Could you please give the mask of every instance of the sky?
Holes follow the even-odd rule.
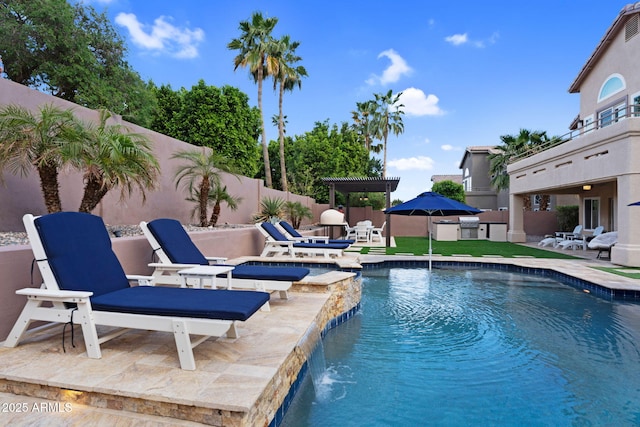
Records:
[[[232,85],[248,94],[251,106],[257,106],[257,87],[246,69],[234,70],[233,57],[238,53],[227,49],[228,42],[240,36],[239,22],[249,20],[254,11],[279,20],[272,34],[277,38],[286,35],[301,44],[296,51],[308,73],[300,89],[286,94],[283,108],[288,121],[287,135],[300,135],[313,129],[315,123],[328,120],[331,125],[350,121],[357,104],[374,98],[375,93],[402,93],[404,133],[388,137],[387,176],[401,178],[392,199],[407,200],[431,188],[433,175],[461,174],[460,163],[467,147],[499,145],[501,135],[516,135],[522,129],[545,131],[551,136],[563,135],[579,112],[579,94],[569,94],[567,90],[627,1],[563,0],[509,1],[501,0],[465,1],[418,0],[388,1],[244,0],[232,1],[202,0],[170,1],[84,0],[100,11],[105,10],[117,31],[123,36],[128,48],[126,59],[145,81],[189,89],[201,80],[212,86]],[[277,139],[277,130],[270,118],[278,112],[278,96],[268,81],[262,96],[268,140]]]

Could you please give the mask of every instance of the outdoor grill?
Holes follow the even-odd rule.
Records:
[[[460,239],[478,239],[479,217],[472,217],[468,216],[466,217],[459,217],[460,230],[461,234]]]

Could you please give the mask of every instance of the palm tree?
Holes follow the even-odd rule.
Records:
[[[302,66],[295,66],[294,64],[303,59],[294,53],[300,43],[298,42],[290,42],[289,36],[285,34],[278,42],[273,44],[274,50],[274,56],[278,58],[278,68],[277,73],[273,75],[274,81],[274,91],[279,84],[279,114],[278,118],[279,146],[282,191],[288,192],[286,172],[284,133],[283,99],[285,90],[293,91],[295,87],[301,88],[301,78],[307,76],[306,69]]]
[[[76,119],[71,110],[64,110],[49,104],[41,106],[37,114],[23,107],[12,105],[6,106],[0,112],[0,170],[8,168],[11,173],[27,176],[33,166],[37,170],[46,208],[49,213],[62,211],[62,206],[59,193],[58,172],[65,162],[63,153],[66,149],[77,152],[78,144],[83,140],[83,131],[82,124]],[[71,150],[70,146],[76,146],[75,150]]]
[[[232,40],[227,47],[231,50],[240,51],[234,59],[234,71],[239,67],[248,67],[258,86],[258,105],[261,117],[263,154],[265,171],[265,179],[267,187],[272,187],[272,179],[270,167],[268,148],[262,103],[262,87],[264,78],[277,72],[278,62],[275,57],[269,54],[272,49],[273,39],[270,34],[279,20],[275,18],[264,18],[259,11],[252,14],[251,21],[241,21],[239,25],[242,35]]]
[[[102,109],[100,113],[100,120],[98,126],[87,126],[87,138],[79,155],[73,157],[69,160],[84,171],[84,193],[78,211],[90,213],[111,189],[121,187],[121,200],[136,188],[140,191],[144,201],[146,197],[145,190],[155,188],[157,179],[160,169],[159,164],[152,151],[148,137],[142,134],[128,132],[127,128],[121,125],[107,125],[107,120],[112,116],[109,111]]]
[[[500,136],[502,144],[496,147],[497,152],[489,154],[489,173],[491,178],[490,183],[495,189],[499,191],[508,189],[510,184],[507,168],[508,164],[517,156],[531,150],[540,150],[542,146],[550,141],[545,131],[532,131],[525,129],[520,129],[519,135],[504,135]],[[526,210],[530,210],[531,204],[531,200],[529,195],[524,197],[524,206]],[[543,195],[544,210],[548,204],[549,195]]]
[[[233,211],[237,210],[239,204],[242,200],[242,197],[235,197],[229,194],[226,187],[218,183],[210,190],[209,199],[213,204],[212,214],[209,222],[209,226],[214,227],[218,221],[221,209],[221,203],[223,202]]]
[[[375,133],[373,127],[374,123],[375,113],[377,106],[376,102],[370,99],[368,102],[356,102],[357,110],[352,112],[352,116],[354,123],[353,127],[361,138],[363,138],[364,145],[368,151],[374,151],[375,153],[379,153],[382,147],[380,144],[372,145],[373,138]]]
[[[374,94],[375,98],[376,108],[374,123],[374,134],[376,138],[382,141],[382,148],[384,151],[382,177],[386,178],[387,152],[387,144],[388,136],[390,132],[396,135],[396,136],[404,132],[404,125],[402,119],[404,112],[400,109],[405,106],[398,103],[402,92],[399,93],[394,96],[391,89],[385,94]]]
[[[206,227],[208,223],[207,209],[211,189],[221,185],[221,172],[226,172],[236,176],[237,172],[235,167],[230,160],[211,151],[208,154],[204,148],[200,151],[191,151],[187,150],[177,152],[171,157],[188,162],[178,167],[176,171],[176,189],[185,179],[187,189],[189,194],[197,195],[199,207],[199,216],[200,226]]]

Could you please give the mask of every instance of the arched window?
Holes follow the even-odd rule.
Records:
[[[626,88],[626,85],[623,77],[619,74],[612,74],[604,83],[601,88],[598,97],[598,102],[600,102],[619,92],[620,92]]]

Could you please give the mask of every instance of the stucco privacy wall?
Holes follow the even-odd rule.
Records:
[[[93,212],[103,217],[108,224],[135,224],[142,220],[148,220],[161,217],[169,217],[177,219],[184,223],[194,222],[191,215],[194,205],[190,202],[185,201],[186,193],[183,188],[176,188],[174,179],[176,168],[180,163],[170,157],[179,150],[202,149],[186,143],[126,122],[122,122],[131,132],[144,133],[151,139],[153,150],[160,163],[161,171],[157,190],[148,192],[145,204],[138,192],[130,198],[120,201],[120,192],[113,189]],[[0,231],[9,231],[22,230],[21,216],[26,213],[41,214],[46,213],[37,173],[33,172],[26,177],[15,176],[6,171],[2,174],[4,182],[0,187]],[[314,203],[314,199],[266,188],[262,180],[226,175],[223,179],[231,195],[243,198],[237,211],[232,211],[223,207],[218,224],[231,224],[250,223],[251,216],[259,211],[260,200],[265,196],[276,197],[286,200],[298,201],[312,209]],[[72,109],[78,118],[88,121],[98,121],[98,112],[31,89],[27,87],[5,79],[0,79],[0,107],[15,104],[37,111],[42,104],[53,104],[64,109]],[[78,173],[66,171],[60,177],[61,200],[64,210],[74,211],[78,209],[83,189],[82,176]]]

